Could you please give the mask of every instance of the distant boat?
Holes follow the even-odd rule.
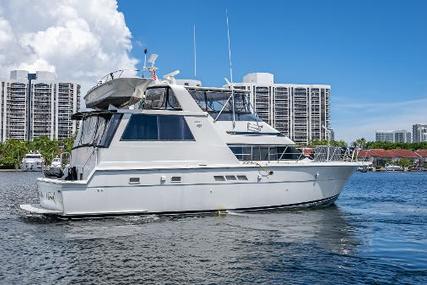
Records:
[[[389,164],[385,166],[385,171],[403,171],[403,168],[397,165]]]
[[[55,157],[52,161],[50,165],[44,170],[44,175],[47,177],[54,177],[59,178],[63,176],[62,162],[62,158],[60,157]]]
[[[361,166],[363,167],[359,167],[358,166],[357,171],[364,173],[368,172],[368,168],[365,166]]]
[[[43,166],[44,162],[44,159],[40,153],[36,152],[33,152],[26,154],[22,160],[21,165],[21,169],[25,171],[42,171]]]

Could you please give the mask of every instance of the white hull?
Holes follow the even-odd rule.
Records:
[[[267,169],[275,172],[271,175],[266,175],[265,170],[255,166],[199,169],[189,168],[185,169],[125,170],[97,170],[89,181],[69,182],[43,178],[38,181],[39,194],[41,203],[39,206],[22,205],[21,208],[29,212],[62,216],[81,216],[102,215],[201,212],[227,210],[254,210],[266,208],[306,206],[333,202],[337,198],[348,178],[357,169],[358,164],[343,166],[336,163],[322,163],[322,167],[318,165],[302,166],[293,165],[285,166],[272,166]],[[228,181],[218,182],[213,179],[213,175],[247,175],[248,181]],[[141,177],[140,184],[136,185],[129,184],[129,177]],[[173,176],[181,176],[181,183],[174,183],[169,180]]]
[[[138,78],[117,78],[101,84],[90,90],[84,98],[87,107],[90,108],[107,109],[110,104],[118,108],[135,104],[140,101],[143,97],[144,92],[146,88],[152,81],[148,79]]]

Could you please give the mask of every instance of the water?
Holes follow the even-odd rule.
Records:
[[[314,210],[278,211],[260,213],[233,213],[224,215],[172,217],[156,216],[136,216],[78,221],[56,221],[22,217],[17,208],[18,203],[36,202],[35,173],[0,173],[0,284],[228,284],[307,284],[314,283],[427,284],[427,173],[355,173],[334,207]]]

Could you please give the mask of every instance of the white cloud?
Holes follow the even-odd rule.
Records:
[[[368,103],[360,102],[345,102],[338,99],[333,103],[334,127],[337,139],[343,139],[348,142],[351,142],[358,138],[364,137],[369,140],[375,140],[375,130],[389,130],[404,129],[412,132],[412,125],[416,123],[427,123],[427,97],[417,99],[393,102],[372,102]]]
[[[123,14],[117,10],[117,0],[45,0],[41,1],[23,0],[15,0],[13,1],[1,1],[0,6],[0,78],[7,78],[11,69],[26,69],[31,71],[42,70],[55,71],[59,79],[81,83],[84,91],[106,73],[119,69],[135,69],[137,60],[129,55],[132,48],[131,34],[125,22]]]

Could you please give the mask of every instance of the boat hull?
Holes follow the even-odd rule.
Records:
[[[298,207],[315,206],[333,203],[339,196],[348,178],[358,166],[330,166],[326,167],[271,167],[267,169],[254,168],[185,169],[127,170],[97,170],[89,181],[76,183],[64,181],[60,183],[54,179],[40,179],[38,183],[40,200],[40,205],[36,206],[40,215],[40,208],[46,209],[46,215],[57,215],[66,217],[129,214],[167,214],[197,212],[206,212],[226,210],[256,210],[287,207]],[[214,176],[230,177],[235,176],[236,180],[215,181]],[[130,179],[140,177],[140,184],[129,184]],[[170,177],[182,177],[179,183],[171,182]],[[237,176],[245,176],[248,180],[237,180]],[[31,212],[27,204],[25,210]]]
[[[118,108],[132,105],[137,103],[143,98],[143,94],[147,86],[152,82],[150,79],[138,78],[117,78],[106,82],[90,90],[85,97],[86,107],[98,109],[108,109],[109,105],[112,105]]]

